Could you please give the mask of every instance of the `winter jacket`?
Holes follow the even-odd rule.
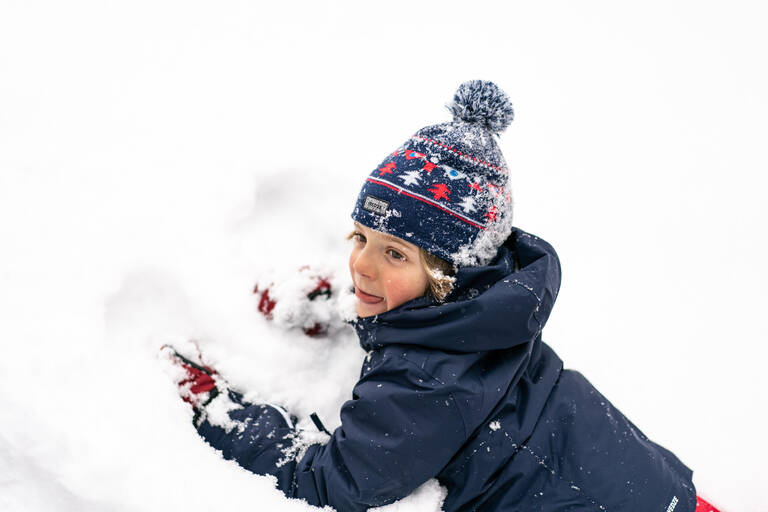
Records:
[[[199,430],[210,443],[251,471],[276,475],[281,491],[319,506],[329,505],[341,512],[361,511],[398,500],[432,477],[449,489],[443,507],[444,512],[465,511],[501,512],[562,511],[694,512],[696,498],[690,470],[670,452],[649,440],[579,373],[562,369],[562,361],[541,339],[541,331],[550,314],[559,289],[561,268],[554,249],[544,241],[516,228],[489,266],[460,268],[453,291],[443,304],[424,296],[376,317],[359,319],[355,325],[362,346],[368,353],[351,399],[341,407],[341,425],[326,444],[312,444],[299,459],[292,448],[298,433],[274,409],[255,405],[238,412],[242,417],[254,416],[248,431],[234,436],[204,422]]]

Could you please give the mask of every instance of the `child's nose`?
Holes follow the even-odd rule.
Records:
[[[353,263],[353,268],[356,273],[367,278],[371,279],[375,278],[376,272],[375,262],[372,254],[366,247],[359,252]]]

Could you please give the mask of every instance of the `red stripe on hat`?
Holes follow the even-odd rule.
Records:
[[[366,181],[389,188],[407,196],[418,200],[435,207],[479,229],[485,229],[485,227],[459,215],[452,211],[443,207],[439,204],[417,195],[410,193],[404,189],[369,177]]]

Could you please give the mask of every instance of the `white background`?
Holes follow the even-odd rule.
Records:
[[[765,511],[766,350],[766,200],[768,89],[766,17],[760,2],[334,2],[281,2],[279,6],[249,1],[48,2],[0,0],[0,506],[8,510],[208,510],[229,505],[240,510],[307,510],[303,504],[283,499],[268,480],[241,471],[200,442],[157,359],[157,347],[171,338],[197,337],[237,385],[250,386],[305,413],[320,409],[328,417],[349,394],[361,356],[352,339],[320,346],[270,330],[256,315],[250,289],[260,269],[322,262],[344,269],[348,215],[364,176],[386,155],[420,127],[449,119],[445,106],[459,82],[478,78],[496,81],[513,99],[517,117],[500,141],[513,175],[516,225],[553,243],[562,261],[564,283],[544,336],[570,367],[581,371],[650,437],[675,452],[693,470],[698,491],[726,511]]]

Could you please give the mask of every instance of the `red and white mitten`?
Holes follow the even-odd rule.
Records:
[[[258,280],[253,292],[258,298],[257,310],[275,324],[288,329],[297,328],[302,329],[305,334],[312,337],[325,336],[343,323],[337,300],[339,295],[334,282],[333,274],[329,270],[316,267],[303,266],[294,272],[273,273]]]
[[[169,360],[173,378],[178,387],[179,394],[184,401],[190,403],[197,416],[202,409],[219,395],[220,389],[217,384],[218,372],[203,362],[199,349],[195,342],[194,346],[195,350],[194,354],[183,355],[170,345],[164,345],[161,349],[161,355]]]

